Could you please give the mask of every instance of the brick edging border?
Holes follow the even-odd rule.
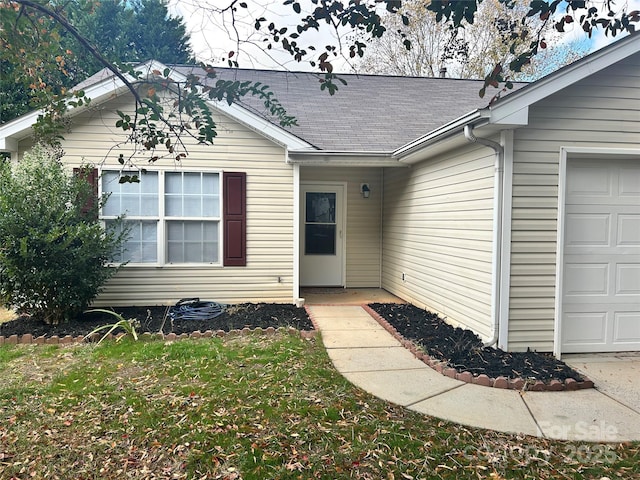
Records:
[[[247,327],[240,329],[234,329],[229,331],[219,330],[195,331],[191,333],[186,333],[178,334],[172,333],[166,334],[145,332],[138,335],[139,338],[152,339],[159,339],[167,341],[176,341],[190,338],[193,339],[244,335],[255,334],[274,335],[277,333],[299,334],[301,338],[307,339],[315,337],[317,333],[317,328],[314,330],[298,330],[293,327],[268,327],[265,329],[258,327],[251,329]],[[68,335],[61,337],[56,335],[48,337],[44,336],[33,337],[33,334],[13,335],[8,337],[0,336],[0,345],[68,345],[80,343],[90,343],[100,339],[104,336],[99,333],[94,333],[87,341],[83,335],[75,336]],[[127,334],[121,333],[117,335],[109,334],[106,339],[117,339]]]
[[[315,317],[313,313],[307,305],[305,304],[303,307],[305,310],[308,316],[311,321],[314,328],[313,332],[319,332],[319,327],[316,321]]]
[[[571,378],[563,382],[556,379],[552,380],[548,383],[538,380],[533,383],[522,378],[509,378],[502,376],[495,378],[483,374],[477,375],[467,371],[459,372],[454,368],[448,367],[446,362],[430,357],[427,353],[420,351],[416,344],[406,339],[385,319],[365,303],[361,307],[368,313],[418,359],[436,371],[448,377],[461,381],[478,385],[496,388],[524,391],[572,391],[594,387],[594,382],[584,376],[582,382]]]

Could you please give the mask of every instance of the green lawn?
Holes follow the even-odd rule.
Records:
[[[640,478],[639,444],[599,445],[551,441],[469,428],[426,417],[376,399],[349,384],[333,368],[319,340],[304,340],[292,335],[280,334],[173,342],[153,341],[111,343],[65,347],[5,346],[0,348],[0,478],[117,479],[277,479],[292,478],[354,479],[569,478]]]

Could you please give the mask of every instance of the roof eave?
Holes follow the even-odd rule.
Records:
[[[287,163],[296,164],[303,166],[344,167],[407,167],[392,156],[392,152],[378,151],[334,151],[324,150],[308,151],[292,150],[288,152]]]
[[[413,164],[428,158],[437,152],[429,152],[431,147],[444,141],[450,139],[463,130],[465,125],[481,122],[488,122],[489,112],[485,109],[477,109],[452,121],[405,145],[394,151],[392,155],[400,162],[408,164]]]
[[[520,127],[528,124],[530,106],[539,101],[557,92],[634,54],[639,51],[640,35],[633,35],[608,46],[588,56],[510,94],[489,107],[471,112],[409,143],[395,151],[393,155],[401,162],[412,164],[431,157],[444,150],[446,146],[450,147],[463,143],[455,135],[463,131],[465,125],[473,124],[475,127],[492,126],[499,130]]]
[[[223,102],[207,100],[207,102],[212,108],[233,118],[240,123],[284,148],[296,150],[315,150],[315,147],[277,125],[259,116],[236,104],[229,105]],[[25,115],[0,126],[0,151],[17,151],[19,141],[30,135],[34,124],[43,112],[42,109]],[[98,104],[110,98],[116,97],[127,91],[128,87],[117,77],[111,75],[91,85],[84,86],[85,95],[93,101],[90,105]],[[137,66],[136,70],[146,70],[150,76],[155,71],[162,71],[168,67],[158,61],[149,61]],[[170,68],[170,76],[179,81],[186,81],[186,76]],[[73,117],[84,111],[88,107],[78,107],[69,110],[67,114]],[[137,80],[126,73],[125,77],[132,82]]]
[[[18,142],[31,135],[33,126],[37,121],[39,116],[44,115],[44,108],[28,113],[5,124],[0,127],[0,151],[16,152],[18,148]],[[112,75],[93,84],[84,87],[85,97],[91,99],[91,103],[78,107],[73,107],[66,112],[67,116],[72,117],[76,116],[89,108],[110,98],[118,96],[129,89],[122,80]],[[150,61],[140,65],[146,65],[150,70],[155,67],[161,68],[161,65],[154,61]],[[132,82],[136,80],[128,74],[124,74],[125,78]]]
[[[230,105],[226,102],[208,99],[207,103],[211,108],[232,118],[251,130],[281,146],[289,150],[316,150],[314,146],[276,124],[236,103]],[[170,67],[170,77],[183,82],[187,80],[187,76]]]
[[[613,43],[532,83],[502,98],[490,107],[492,123],[497,122],[515,113],[527,108],[533,104],[589,76],[599,72],[612,65],[640,51],[640,34],[634,34]]]
[[[277,144],[290,150],[318,150],[314,146],[270,121],[258,115],[235,103],[231,105],[227,103],[219,101],[208,101],[207,103],[214,109],[234,119],[248,128],[265,137]]]

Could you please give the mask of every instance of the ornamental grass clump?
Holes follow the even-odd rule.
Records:
[[[128,233],[126,229],[105,231],[98,218],[98,212],[107,197],[98,198],[88,180],[88,167],[81,169],[79,175],[70,175],[60,162],[61,154],[37,145],[18,162],[0,161],[0,305],[5,305],[51,324],[58,324],[75,317],[84,310],[99,293],[108,279],[116,272],[116,268],[109,265],[113,253],[125,240]]]
[[[109,314],[115,317],[116,323],[105,325],[97,328],[85,336],[85,340],[91,339],[93,335],[105,330],[107,330],[96,344],[99,344],[107,338],[115,331],[120,330],[124,331],[124,335],[117,338],[117,341],[125,337],[130,337],[135,341],[139,340],[136,329],[140,327],[140,323],[135,319],[125,319],[124,317],[113,311],[104,309],[94,309],[86,312],[88,313],[97,312]]]

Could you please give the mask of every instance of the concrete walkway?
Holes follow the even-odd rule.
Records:
[[[620,389],[618,383],[609,379],[609,387],[590,371],[589,376],[600,388],[566,392],[523,392],[485,387],[459,381],[443,376],[416,358],[359,306],[312,305],[308,307],[320,332],[329,356],[339,372],[355,385],[380,398],[419,412],[461,424],[511,433],[519,433],[555,439],[597,442],[611,442],[640,440],[640,399],[635,382],[638,377],[638,369],[628,373],[633,382]],[[603,360],[611,370],[612,362]],[[617,363],[618,371],[623,363]]]

